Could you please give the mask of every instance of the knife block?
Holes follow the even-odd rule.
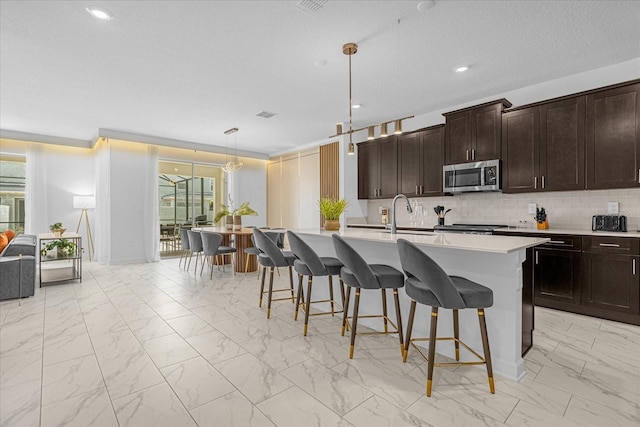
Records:
[[[544,230],[549,229],[549,225],[548,220],[545,219],[542,223],[538,222],[536,222],[537,228],[539,230]]]

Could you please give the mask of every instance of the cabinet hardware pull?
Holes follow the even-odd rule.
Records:
[[[554,244],[563,244],[566,242],[562,241],[554,240],[550,240],[549,243]]]
[[[415,187],[415,193],[418,194],[419,194],[419,187],[417,184]]]
[[[537,250],[535,253],[535,264],[537,265],[539,264],[539,260],[538,257],[539,253]]]
[[[421,195],[424,194],[424,189],[423,185],[420,185],[420,193]]]
[[[472,160],[475,160],[475,149],[472,149]]]
[[[534,177],[534,189],[537,189],[537,177],[538,176]]]
[[[638,183],[640,183],[640,169],[638,169]]]
[[[633,259],[632,261],[633,271],[632,269],[633,275],[636,275],[636,259]]]
[[[600,243],[599,246],[606,247],[620,247],[620,245],[618,244],[602,243]]]
[[[542,189],[546,188],[545,187],[545,176],[542,176]]]
[[[469,150],[466,150],[466,159],[468,162],[469,158]]]

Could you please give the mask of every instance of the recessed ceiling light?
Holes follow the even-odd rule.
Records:
[[[104,10],[96,8],[86,7],[86,11],[94,17],[101,20],[109,20],[113,19],[113,16],[109,13]]]
[[[463,66],[459,66],[454,69],[456,71],[454,72],[461,73],[467,71],[469,68],[469,66],[467,65],[461,65]]]
[[[353,109],[357,109],[361,108],[361,105],[359,104],[353,104],[352,107]]]

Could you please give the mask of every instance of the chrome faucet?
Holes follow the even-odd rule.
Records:
[[[407,207],[407,212],[412,214],[413,210],[407,197],[403,194],[397,194],[394,198],[392,202],[392,207],[391,212],[392,216],[391,221],[391,234],[397,234],[396,219],[396,210],[395,208],[397,199],[402,198],[406,201]]]

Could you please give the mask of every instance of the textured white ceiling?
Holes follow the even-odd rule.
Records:
[[[225,129],[238,126],[237,149],[271,154],[333,135],[337,121],[348,121],[348,58],[342,54],[343,42],[357,42],[360,50],[353,58],[353,101],[364,105],[354,112],[354,128],[406,115],[426,113],[533,84],[640,57],[640,1],[441,1],[425,12],[418,11],[417,1],[329,1],[314,15],[303,11],[292,1],[1,1],[0,8],[0,129],[87,140],[94,138],[100,128],[220,146],[225,146]],[[103,23],[86,14],[85,6],[102,6],[114,15],[114,19]],[[470,63],[470,72],[454,74],[454,66]],[[262,109],[278,114],[268,120],[256,116]]]

